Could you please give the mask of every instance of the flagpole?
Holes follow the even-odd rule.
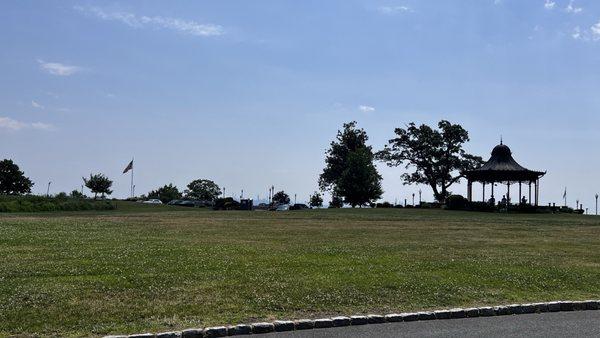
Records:
[[[130,189],[131,193],[131,198],[134,198],[134,193],[133,189],[134,183],[134,173],[133,162],[134,160],[132,156],[132,160],[131,177],[131,185]]]

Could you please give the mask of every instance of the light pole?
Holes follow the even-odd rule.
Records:
[[[294,194],[294,204],[297,204],[297,194]]]
[[[422,192],[420,188],[419,191],[419,205],[421,205],[422,201],[421,195],[422,197]]]
[[[52,182],[50,181],[48,182],[47,191],[47,197],[49,197],[49,194],[50,186]]]
[[[599,195],[597,193],[595,196],[595,215],[598,215],[598,199]]]
[[[412,204],[414,208],[415,205],[415,193],[412,193]]]

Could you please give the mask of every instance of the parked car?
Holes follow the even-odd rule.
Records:
[[[274,210],[277,211],[286,211],[290,210],[290,206],[286,204],[284,204],[277,206],[278,207]]]
[[[196,205],[194,201],[186,200],[173,200],[169,202],[168,201],[168,205],[180,206],[189,207],[195,207]]]
[[[289,210],[301,210],[310,209],[306,204],[302,204],[298,203],[289,207]]]
[[[143,202],[145,204],[164,204],[158,199],[150,199]]]

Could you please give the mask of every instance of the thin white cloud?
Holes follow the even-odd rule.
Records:
[[[360,111],[368,113],[368,112],[372,112],[376,110],[374,107],[365,105],[360,105],[358,108]]]
[[[583,8],[581,7],[576,7],[574,4],[574,0],[571,0],[568,5],[565,9],[565,11],[569,13],[573,13],[575,14],[579,13],[583,11]]]
[[[381,13],[387,15],[391,15],[399,13],[407,13],[412,12],[411,8],[407,6],[381,6],[376,9]]]
[[[103,20],[114,21],[120,22],[128,26],[135,28],[145,28],[168,29],[195,36],[203,36],[203,37],[223,35],[225,33],[223,27],[219,25],[202,23],[190,20],[158,16],[140,16],[132,13],[124,12],[109,12],[97,7],[87,7],[75,6],[74,9],[97,17]]]
[[[572,38],[576,40],[589,41],[600,41],[600,21],[595,24],[589,27],[589,29],[582,29],[578,26],[574,28],[572,35],[571,33]]]
[[[31,102],[32,107],[39,109],[44,109],[44,106],[40,104],[33,100]]]
[[[576,26],[574,29],[572,34],[570,35],[574,38],[573,39],[579,40],[582,39],[582,35],[581,30],[579,26]]]
[[[556,4],[557,3],[551,0],[545,0],[544,4],[544,8],[548,10],[551,10],[555,8]]]
[[[591,26],[590,31],[592,35],[592,39],[596,41],[596,40],[600,40],[600,20],[599,22]]]
[[[55,130],[55,127],[53,125],[40,122],[28,123],[20,121],[7,117],[0,117],[0,129],[2,129],[14,131],[18,131],[28,129],[43,130],[48,131]]]
[[[38,63],[40,64],[40,68],[50,74],[60,76],[69,76],[81,71],[84,68],[77,66],[67,65],[59,63],[53,62],[45,62],[44,60],[38,59]]]
[[[30,125],[32,129],[42,130],[49,131],[55,130],[55,128],[53,125],[45,123],[39,122],[33,122],[35,123],[31,123]]]
[[[494,0],[494,5],[498,5],[502,3],[504,1],[502,0]]]

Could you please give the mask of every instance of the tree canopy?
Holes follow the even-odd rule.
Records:
[[[458,182],[463,176],[463,172],[480,166],[483,162],[481,157],[468,154],[463,148],[464,143],[469,141],[468,133],[460,124],[453,124],[445,120],[438,122],[437,129],[424,124],[418,126],[414,123],[410,123],[406,128],[395,128],[396,137],[388,141],[389,145],[377,154],[377,158],[387,163],[390,167],[404,165],[406,169],[412,169],[412,171],[402,174],[401,177],[405,184],[425,184],[431,187],[437,201],[443,202],[450,193],[448,189],[451,185]]]
[[[10,159],[5,159],[0,162],[0,194],[9,195],[16,195],[30,193],[31,189],[34,184],[29,178],[25,176],[23,171]]]
[[[290,202],[290,198],[288,194],[283,191],[279,191],[274,194],[272,198],[273,203],[278,204],[289,204]]]
[[[191,182],[187,185],[187,188],[184,192],[186,198],[207,201],[213,201],[217,199],[221,194],[221,189],[216,183],[211,180],[205,179],[198,179]]]
[[[336,195],[332,195],[332,198],[329,204],[329,208],[342,208],[343,206],[343,199],[340,197]]]
[[[150,191],[147,196],[147,198],[152,199],[160,199],[162,203],[167,203],[173,200],[180,199],[182,195],[178,188],[172,184],[168,184],[170,185],[165,185],[155,190]]]
[[[320,190],[328,190],[353,206],[361,206],[380,198],[383,192],[381,188],[381,177],[373,164],[374,156],[371,146],[367,146],[368,137],[365,131],[356,127],[356,121],[343,124],[343,130],[338,132],[335,140],[331,142],[330,148],[326,153],[326,165],[319,179]]]
[[[337,181],[335,190],[336,194],[344,197],[344,202],[350,204],[352,207],[366,205],[380,198],[383,192],[381,185],[381,176],[377,171],[373,163],[373,154],[366,148],[362,148],[348,154],[347,166],[340,176]]]
[[[322,207],[323,203],[323,199],[320,193],[316,191],[310,196],[310,200],[309,203],[311,207]]]
[[[102,194],[102,198],[103,196],[112,194],[112,190],[110,190],[113,183],[109,178],[102,174],[90,174],[89,179],[83,178],[84,183],[87,188],[91,190],[94,194],[94,198],[97,198],[97,194]]]

